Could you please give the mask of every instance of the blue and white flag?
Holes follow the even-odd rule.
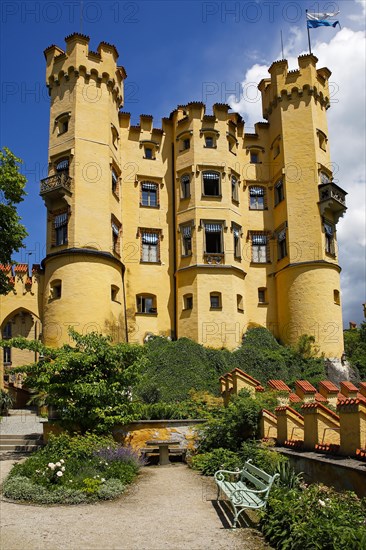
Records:
[[[307,17],[307,28],[316,28],[322,26],[330,26],[334,28],[338,25],[340,26],[339,20],[328,20],[338,15],[339,11],[332,13],[306,13]]]

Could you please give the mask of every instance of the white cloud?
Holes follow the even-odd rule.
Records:
[[[363,19],[366,15],[366,0],[355,0],[355,3],[360,5],[362,9],[362,12],[361,17],[363,17]],[[348,19],[355,21],[360,21],[360,15],[358,14],[350,14],[349,16],[348,14]]]
[[[343,269],[341,277],[342,287],[344,324],[348,325],[349,320],[360,322],[362,318],[362,304],[365,300],[365,236],[366,232],[365,223],[366,202],[365,197],[365,150],[366,146],[365,135],[365,32],[344,28],[333,35],[329,42],[314,43],[312,50],[319,59],[318,68],[326,66],[332,71],[331,82],[331,107],[328,112],[329,140],[336,183],[348,192],[347,201],[348,210],[338,225],[338,239],[340,251],[340,263]],[[242,84],[243,94],[238,102],[234,97],[229,98],[230,106],[241,114],[246,122],[246,129],[250,131],[255,122],[262,119],[260,93],[256,98],[254,92],[254,83],[268,77],[268,65],[255,64],[247,70]],[[295,28],[291,29],[290,39],[284,49],[291,69],[297,67],[297,58],[292,56],[303,42],[302,32]],[[366,11],[365,2],[359,2]]]

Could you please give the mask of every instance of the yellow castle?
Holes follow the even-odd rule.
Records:
[[[343,351],[342,322],[336,224],[345,211],[345,193],[333,180],[329,151],[326,111],[331,104],[328,83],[331,72],[326,68],[317,68],[315,55],[299,56],[297,69],[289,71],[286,59],[274,62],[269,69],[269,77],[259,82],[265,122],[256,123],[254,133],[246,132],[244,120],[225,104],[213,104],[212,113],[206,113],[204,104],[198,101],[179,106],[155,128],[152,115],[141,115],[139,125],[132,125],[130,114],[123,112],[125,69],[119,65],[117,47],[102,41],[96,51],[89,51],[89,37],[76,33],[66,37],[66,49],[53,45],[45,50],[47,84],[50,96],[49,176],[40,182],[40,192],[47,210],[47,249],[45,259],[29,273],[27,265],[1,266],[12,280],[13,292],[0,298],[0,323],[3,336],[41,337],[45,345],[58,346],[68,341],[68,326],[84,333],[94,330],[111,336],[116,341],[142,342],[152,334],[173,338],[188,337],[207,346],[236,348],[250,324],[264,325],[284,343],[294,343],[301,334],[314,334],[318,348],[329,358],[340,358]],[[24,360],[27,352],[5,348],[2,363],[15,365]]]

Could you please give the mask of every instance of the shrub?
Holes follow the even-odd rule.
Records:
[[[195,469],[200,471],[203,475],[207,476],[214,475],[215,472],[221,469],[232,470],[241,469],[242,465],[240,457],[235,453],[226,449],[219,448],[210,452],[199,454],[193,457],[192,458],[192,467]]]
[[[3,492],[4,496],[13,500],[28,501],[38,504],[77,504],[84,503],[88,501],[87,495],[81,491],[59,486],[55,491],[49,491],[44,487],[33,482],[29,478],[22,476],[13,476],[6,479],[3,485]]]
[[[251,458],[254,465],[271,475],[273,475],[278,472],[281,465],[289,462],[288,459],[279,453],[261,447],[259,443],[255,441],[247,441],[242,444],[239,455],[243,463]]]
[[[327,550],[358,550],[366,547],[366,529],[365,524],[366,502],[357,498],[352,492],[337,494],[334,490],[321,485],[313,485],[303,490],[274,487],[270,492],[267,506],[261,517],[261,528],[266,538],[274,548],[282,550],[312,550],[316,549]]]
[[[106,482],[101,485],[98,491],[98,498],[102,500],[106,500],[113,499],[120,495],[124,491],[125,487],[122,482],[118,479],[111,478],[111,479],[106,480]]]

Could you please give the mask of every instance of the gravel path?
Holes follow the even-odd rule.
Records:
[[[137,482],[119,500],[91,505],[45,507],[16,504],[0,500],[1,528],[0,550],[164,550],[260,550],[268,548],[256,530],[245,527],[230,531],[226,508],[217,506],[215,486],[212,480],[203,478],[183,464],[177,463],[164,467],[152,466],[143,468]],[[0,462],[1,478],[5,477],[13,462],[8,460]]]

